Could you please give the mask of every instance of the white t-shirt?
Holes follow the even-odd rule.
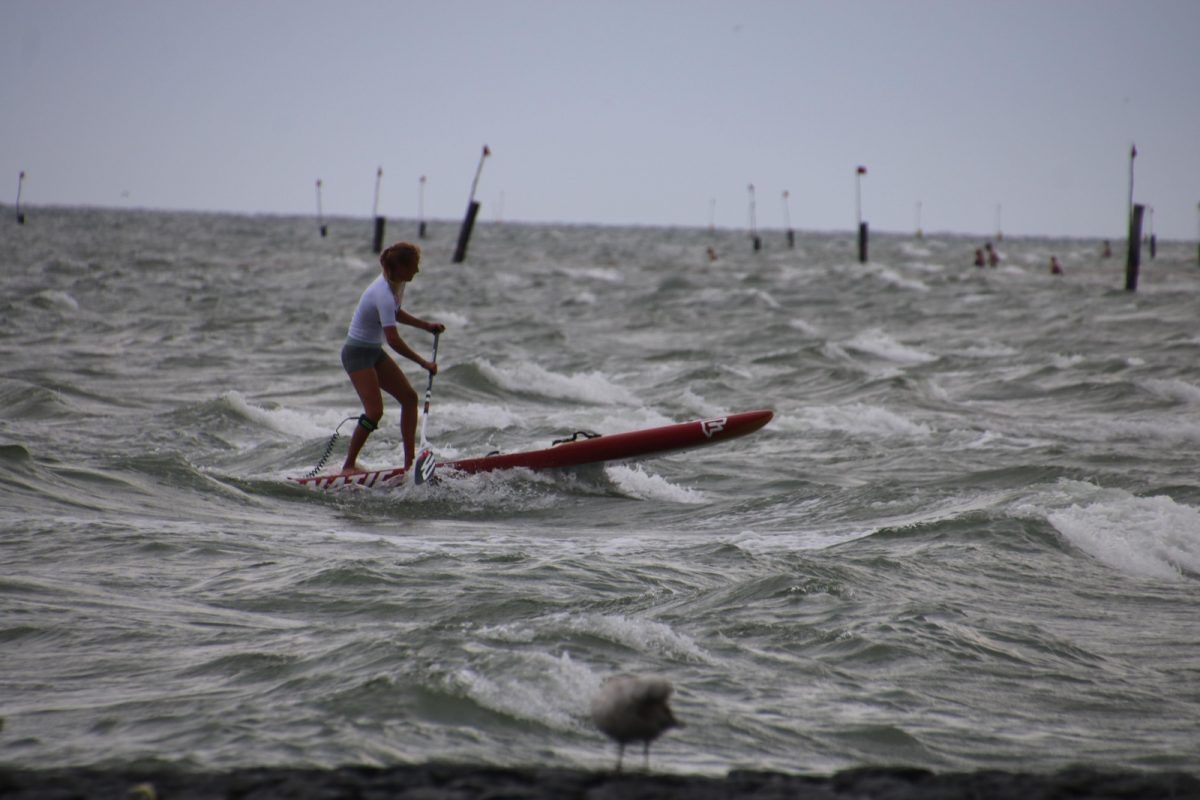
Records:
[[[383,344],[385,340],[383,328],[396,325],[396,313],[400,308],[400,303],[407,283],[402,283],[399,299],[393,296],[391,289],[383,275],[379,275],[367,288],[363,293],[349,325],[348,336],[357,341],[369,344]]]

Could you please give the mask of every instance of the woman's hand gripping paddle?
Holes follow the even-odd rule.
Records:
[[[424,404],[420,434],[420,450],[413,465],[414,484],[421,485],[433,478],[436,468],[436,463],[426,438],[426,428],[430,407],[431,393],[434,373],[430,371],[424,399]],[[440,333],[435,333],[434,337],[432,361],[436,364]]]

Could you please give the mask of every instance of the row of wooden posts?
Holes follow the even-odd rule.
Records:
[[[1137,154],[1136,146],[1131,146],[1129,180],[1129,223],[1126,268],[1126,291],[1136,292],[1139,278],[1141,258],[1142,226],[1146,206],[1133,203],[1134,165]],[[454,264],[465,261],[468,244],[480,207],[475,197],[485,159],[492,153],[485,143],[482,150],[470,191],[467,208],[459,233],[453,258]],[[869,224],[862,218],[861,201],[861,179],[867,172],[866,167],[856,166],[856,209],[859,262],[868,262]],[[386,223],[385,218],[378,214],[379,195],[383,172],[382,167],[377,169],[373,210],[374,231],[372,241],[373,252],[382,252]],[[762,240],[757,231],[755,187],[749,183],[749,216],[752,247],[756,253],[762,250]],[[790,223],[789,194],[786,190],[782,193],[787,242],[789,247],[795,247],[795,235]],[[316,180],[318,226],[321,237],[327,236],[327,227],[324,221],[321,196],[322,180]],[[21,197],[26,174],[22,170],[19,175],[16,205],[16,220],[18,224],[25,224],[25,214],[21,206]],[[426,234],[426,224],[424,220],[424,196],[425,176],[421,176],[419,200],[419,237],[424,238]],[[1153,236],[1150,243],[1152,259],[1155,254],[1155,242]],[[1200,261],[1200,244],[1196,255]],[[920,225],[918,219],[918,236],[920,236]]]
[[[492,153],[486,143],[483,147],[471,188],[466,213],[460,231],[453,258],[454,263],[460,263],[465,260],[469,241],[481,205],[475,198],[484,160]],[[384,169],[377,168],[372,217],[374,225],[372,240],[372,250],[377,253],[382,252],[386,225],[386,220],[378,211],[380,188]],[[427,228],[424,218],[424,189],[426,181],[425,176],[421,176],[418,204],[419,237],[425,239]],[[321,237],[327,236],[327,227],[324,222],[321,197],[322,179],[316,179],[318,226]]]

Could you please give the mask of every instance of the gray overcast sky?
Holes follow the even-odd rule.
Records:
[[[426,175],[426,217],[461,219],[483,143],[492,148],[478,188],[482,219],[706,227],[714,199],[717,225],[738,228],[748,225],[748,184],[755,184],[759,227],[783,227],[783,190],[790,192],[790,219],[796,229],[852,229],[855,221],[855,166],[864,164],[863,212],[874,230],[910,231],[916,226],[918,201],[924,230],[988,234],[999,224],[1009,234],[1122,237],[1125,221],[1130,143],[1137,143],[1135,200],[1153,207],[1159,237],[1195,239],[1200,223],[1200,0],[810,0],[455,0],[376,2],[351,0],[0,0],[0,167],[15,201],[18,172],[28,171],[22,202],[315,214],[315,179],[322,178],[325,214],[371,215],[377,166],[384,169],[379,212],[392,217],[416,217],[419,176]]]

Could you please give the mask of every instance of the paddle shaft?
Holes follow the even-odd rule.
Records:
[[[420,437],[422,450],[427,446],[426,431],[426,425],[430,409],[431,393],[434,374],[431,370],[428,375],[428,380],[424,400]],[[435,333],[434,338],[433,349],[431,361],[436,365],[439,339],[441,333]]]

